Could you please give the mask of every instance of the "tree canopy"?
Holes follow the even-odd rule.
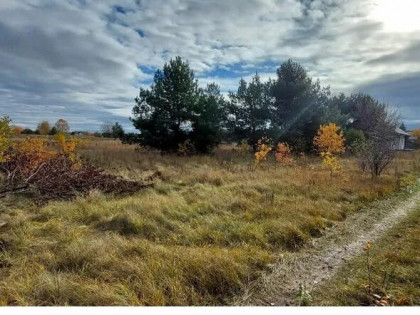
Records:
[[[227,100],[223,97],[218,86],[213,83],[201,89],[188,63],[177,57],[165,64],[162,70],[157,70],[150,88],[146,89],[141,88],[133,109],[132,123],[140,131],[140,135],[132,138],[144,145],[168,152],[175,152],[181,147],[193,147],[195,152],[209,152],[222,138],[239,142],[246,140],[256,151],[258,140],[266,136],[276,143],[281,142],[289,145],[294,152],[308,151],[313,149],[313,139],[320,125],[336,124],[346,133],[350,134],[351,142],[355,139],[363,140],[378,137],[379,132],[385,134],[381,138],[389,142],[396,126],[400,123],[398,115],[385,104],[379,102],[369,95],[360,93],[347,96],[343,93],[331,96],[330,87],[322,87],[319,81],[311,78],[303,66],[292,60],[284,61],[277,70],[275,79],[262,80],[257,72],[249,82],[242,78],[236,91],[230,91]]]
[[[204,91],[198,87],[198,83],[188,63],[183,61],[179,56],[164,65],[163,70],[156,70],[153,83],[149,89],[140,89],[139,95],[135,100],[136,104],[133,109],[134,118],[130,118],[135,126],[141,133],[139,138],[142,145],[153,147],[163,151],[176,152],[181,144],[188,140],[194,142],[199,152],[207,152],[219,141],[218,137],[219,125],[221,117],[219,113],[221,100],[218,88],[214,84]],[[206,121],[206,117],[212,118],[214,121]]]
[[[70,127],[67,121],[61,118],[55,123],[55,126],[56,132],[68,133],[70,131]]]

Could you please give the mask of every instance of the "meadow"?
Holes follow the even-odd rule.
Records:
[[[401,152],[382,177],[373,179],[361,172],[352,157],[341,157],[342,171],[334,176],[322,165],[319,157],[311,156],[298,157],[294,166],[282,166],[271,157],[254,169],[253,155],[230,145],[220,145],[212,155],[183,156],[165,155],[114,140],[90,138],[81,143],[77,152],[83,159],[111,173],[133,180],[140,180],[158,171],[160,175],[154,186],[128,196],[112,196],[93,191],[72,201],[56,201],[40,206],[24,194],[4,197],[0,205],[0,302],[4,305],[217,305],[229,303],[230,299],[277,261],[284,251],[296,251],[311,238],[322,236],[324,228],[334,226],[375,199],[387,197],[410,182],[410,173],[420,171],[420,155],[416,152]]]

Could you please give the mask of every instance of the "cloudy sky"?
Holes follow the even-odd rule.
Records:
[[[263,78],[274,77],[276,68],[285,60],[291,58],[301,63],[313,77],[319,78],[324,85],[329,85],[334,93],[360,91],[368,92],[380,100],[398,106],[409,127],[420,126],[420,21],[420,0],[156,0],[15,0],[0,2],[0,115],[8,114],[16,125],[34,128],[39,121],[46,119],[53,122],[62,117],[68,120],[73,130],[98,130],[104,121],[119,121],[128,129],[132,127],[128,119],[139,87],[149,85],[154,72],[170,58],[179,55],[187,59],[202,84],[214,81],[220,84],[222,91],[236,90],[240,77],[248,78],[257,70]]]

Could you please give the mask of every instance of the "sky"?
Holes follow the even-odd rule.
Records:
[[[171,58],[178,55],[188,60],[201,85],[216,81],[224,93],[236,90],[241,76],[248,80],[257,70],[263,79],[275,76],[275,71],[282,62],[290,58],[302,64],[311,76],[330,86],[333,93],[365,92],[399,109],[408,128],[420,127],[420,18],[420,0],[155,0],[18,0],[10,1],[0,0],[0,115],[9,115],[14,124],[34,129],[40,121],[47,120],[53,123],[60,118],[67,119],[72,130],[99,130],[104,122],[120,122],[127,130],[132,131],[129,117],[140,87],[149,87],[155,71]]]

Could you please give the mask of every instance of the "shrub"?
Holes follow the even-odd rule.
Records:
[[[5,153],[8,148],[9,148],[10,142],[10,137],[12,133],[12,130],[9,124],[10,124],[10,119],[6,116],[1,118],[0,119],[0,162],[4,162],[6,160]]]
[[[281,143],[281,142],[277,144],[275,157],[277,162],[278,162],[284,165],[289,165],[294,163],[295,162],[293,156],[292,156],[290,147],[285,143]]]
[[[266,159],[268,155],[272,150],[271,139],[267,138],[268,137],[263,137],[257,141],[257,153],[256,151],[254,155],[255,157],[255,169],[256,169],[260,162]]]
[[[345,151],[344,142],[344,138],[343,134],[340,130],[340,127],[333,123],[326,125],[321,125],[316,136],[313,141],[316,148],[323,159],[323,164],[329,167],[331,175],[335,172],[340,170],[340,166],[338,162],[337,155]]]
[[[182,143],[181,142],[178,146],[177,154],[181,156],[188,156],[192,155],[196,153],[196,150],[194,144],[190,141],[192,140],[188,139]]]
[[[345,131],[345,141],[346,147],[352,151],[358,144],[363,143],[366,139],[366,138],[362,130],[354,129],[355,128],[351,128]]]

